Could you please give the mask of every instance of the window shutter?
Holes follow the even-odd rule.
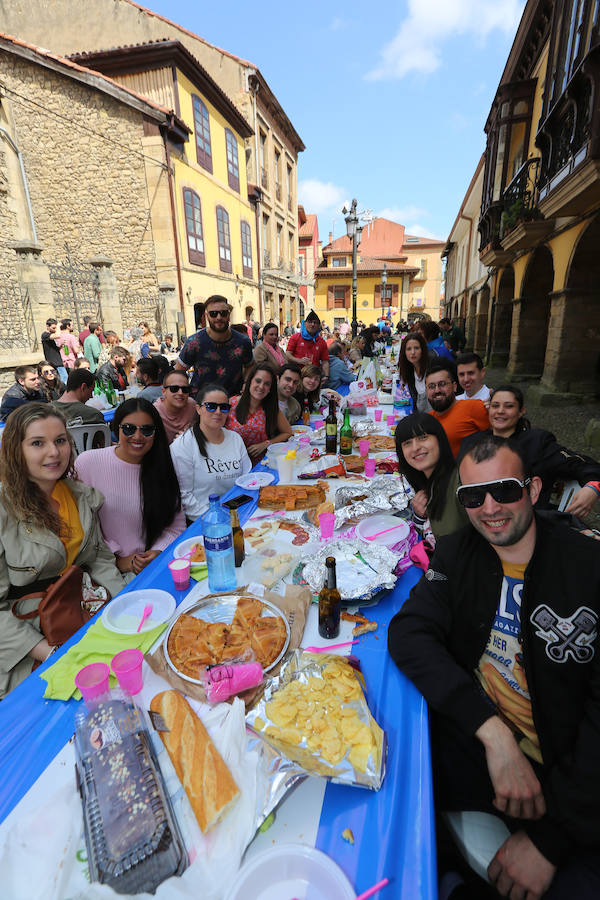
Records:
[[[391,287],[392,289],[391,306],[397,308],[399,304],[398,305],[399,292],[399,288],[398,284],[393,284]]]
[[[344,289],[345,291],[344,303],[346,309],[350,309],[351,303],[351,287],[346,285]]]
[[[334,289],[333,285],[328,285],[327,302],[327,309],[329,310],[334,309]]]
[[[381,285],[376,283],[374,291],[374,305],[375,309],[381,309]]]

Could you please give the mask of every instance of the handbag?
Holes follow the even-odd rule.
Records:
[[[55,581],[48,586],[40,596],[39,590],[19,597],[11,606],[13,615],[20,620],[29,620],[39,616],[40,622],[40,630],[51,646],[59,646],[66,642],[77,630],[91,618],[92,614],[82,606],[83,594],[83,571],[80,566],[72,565]],[[37,608],[27,613],[19,613],[16,608],[24,600],[38,599],[39,601]]]

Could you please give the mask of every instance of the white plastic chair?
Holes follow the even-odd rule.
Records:
[[[78,455],[86,450],[100,448],[110,446],[112,440],[110,428],[107,424],[72,424],[68,423],[67,428],[73,439],[75,447],[76,455]]]
[[[444,812],[445,820],[451,834],[463,857],[473,871],[483,879],[488,881],[487,868],[500,847],[510,836],[510,832],[504,822],[494,815],[478,811]]]

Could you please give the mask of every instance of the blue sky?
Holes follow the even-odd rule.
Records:
[[[299,157],[299,202],[319,216],[320,237],[325,243],[332,228],[337,238],[346,230],[340,210],[345,201],[357,196],[359,208],[403,223],[409,232],[446,239],[485,143],[483,129],[526,0],[373,0],[369,3],[320,3],[313,0],[289,5],[271,0],[250,4],[235,0],[220,4],[199,3],[195,0],[149,0],[147,6],[224,48],[257,64],[308,148]]]

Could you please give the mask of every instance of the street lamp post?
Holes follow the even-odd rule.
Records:
[[[347,229],[347,234],[352,244],[352,321],[351,326],[353,339],[357,336],[358,325],[357,318],[357,248],[360,241],[362,229],[359,225],[359,221],[357,213],[357,200],[353,198],[350,210],[349,211],[345,205],[342,211],[344,215]]]
[[[384,261],[384,264],[381,281],[382,288],[381,293],[382,316],[385,317],[385,309],[384,311],[386,297],[387,275],[387,266]]]

